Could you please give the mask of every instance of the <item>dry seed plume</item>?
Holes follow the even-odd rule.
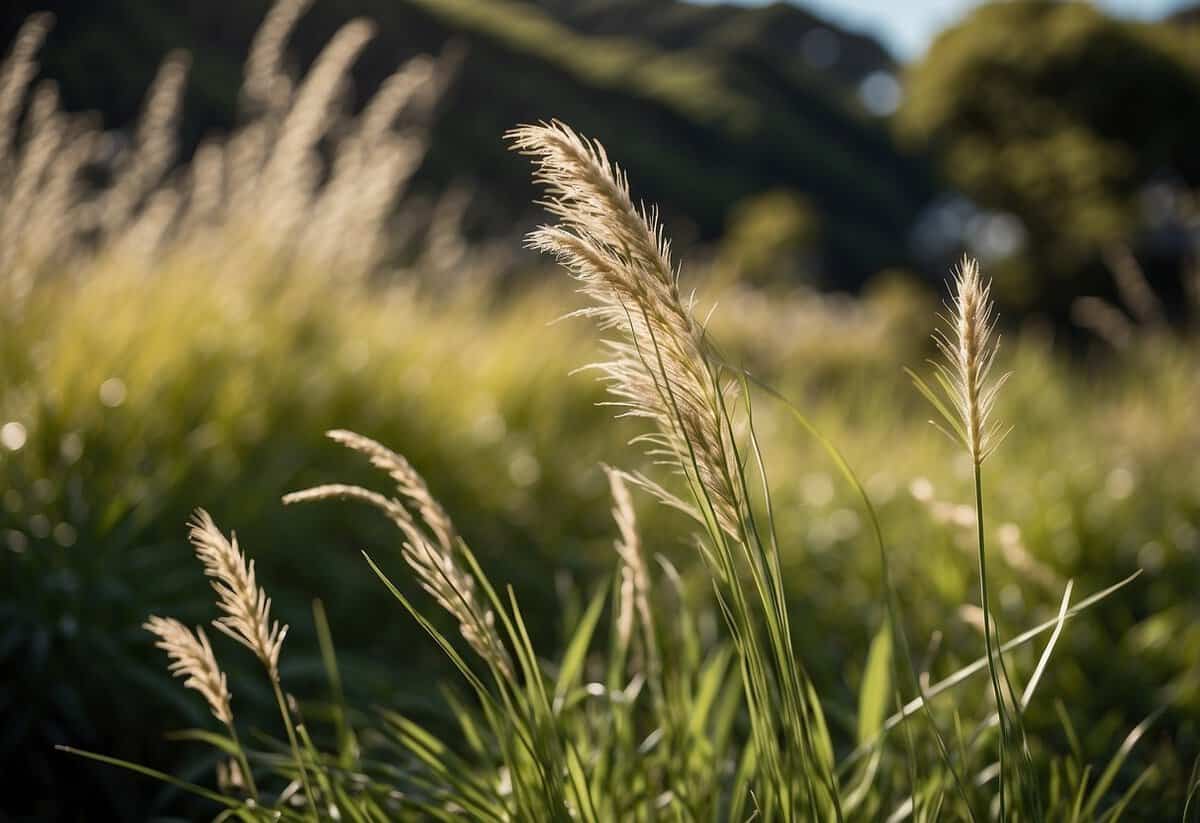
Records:
[[[648,673],[655,674],[659,665],[653,617],[650,605],[650,579],[644,556],[631,495],[626,481],[628,474],[606,466],[613,503],[612,515],[618,528],[619,536],[614,545],[621,562],[621,583],[618,627],[623,645],[628,644],[632,636],[635,622],[641,626],[646,668]]]
[[[375,506],[388,516],[404,535],[403,556],[424,589],[459,623],[460,633],[476,653],[509,678],[513,672],[511,660],[496,630],[494,612],[477,597],[474,577],[464,568],[460,559],[461,541],[452,522],[423,479],[405,458],[372,439],[344,430],[335,430],[327,433],[331,439],[366,456],[373,466],[387,473],[396,484],[400,500],[358,486],[343,484],[328,484],[289,494],[282,499],[285,504],[331,499],[355,499]]]
[[[245,66],[245,79],[242,91],[243,105],[253,112],[276,112],[286,107],[292,95],[292,81],[282,69],[283,59],[288,37],[298,20],[311,4],[311,0],[279,0],[270,10],[253,39]]]
[[[38,67],[35,56],[53,22],[53,15],[46,13],[40,13],[29,17],[19,30],[8,55],[0,66],[0,164],[10,161],[9,154],[20,112],[20,107],[24,90],[37,74]]]
[[[170,53],[160,68],[148,91],[131,150],[123,155],[114,184],[104,195],[98,209],[104,231],[113,235],[137,219],[138,208],[151,198],[175,159],[178,141],[177,129],[181,113],[185,83],[191,60],[185,52]]]
[[[1128,347],[1134,336],[1134,327],[1123,311],[1102,298],[1090,296],[1076,298],[1071,307],[1071,318],[1076,325],[1093,333],[1117,350],[1122,350]]]
[[[946,434],[964,445],[976,465],[980,465],[991,455],[1011,429],[1004,429],[992,417],[993,406],[999,391],[1011,374],[1007,372],[992,382],[990,374],[998,348],[998,339],[995,333],[996,317],[990,294],[990,282],[983,279],[975,260],[964,257],[954,275],[954,294],[947,306],[949,316],[941,316],[946,326],[934,332],[933,338],[944,360],[931,362],[936,380],[942,390],[940,394],[921,378],[910,371],[916,387],[934,406],[951,429],[933,423]]]
[[[631,622],[634,610],[645,624],[649,625],[651,621],[648,597],[649,589],[649,578],[642,552],[640,537],[637,531],[635,511],[623,472],[606,466],[605,470],[609,480],[613,504],[612,515],[620,536],[614,545],[622,564],[622,615],[628,610],[631,616],[627,619]]]
[[[554,256],[581,285],[580,289],[594,304],[578,313],[596,318],[602,329],[619,329],[625,339],[606,342],[612,359],[596,365],[626,415],[652,419],[659,431],[643,436],[650,455],[678,468],[696,488],[697,497],[709,500],[713,516],[724,531],[737,535],[741,501],[735,488],[723,402],[733,386],[722,386],[710,366],[703,326],[693,315],[693,300],[683,300],[669,247],[654,212],[633,204],[624,172],[608,159],[602,144],[582,138],[564,124],[557,121],[519,127],[505,135],[513,149],[533,158],[536,182],[546,187],[545,207],[559,222],[530,233],[527,246]]]
[[[256,584],[254,561],[247,562],[237,543],[236,534],[226,539],[206,510],[197,509],[190,521],[190,539],[218,596],[218,608],[226,614],[212,623],[216,628],[254,652],[267,669],[273,680],[278,680],[278,658],[288,627],[270,619],[271,601],[264,590]]]
[[[194,158],[175,169],[178,124],[189,59],[176,52],[165,61],[146,97],[143,113],[128,150],[115,150],[126,141],[101,130],[96,119],[63,112],[49,80],[30,90],[37,73],[36,53],[53,19],[45,14],[30,16],[0,64],[0,288],[9,304],[19,308],[41,272],[61,267],[86,274],[98,258],[141,266],[170,255],[210,257],[213,271],[239,271],[245,259],[260,267],[262,254],[341,278],[360,276],[397,264],[390,253],[425,240],[431,209],[410,200],[402,221],[391,220],[425,154],[434,106],[454,71],[457,58],[451,48],[440,58],[417,57],[400,66],[354,117],[348,96],[350,67],[371,34],[371,26],[360,19],[343,26],[304,75],[292,78],[285,67],[288,36],[311,0],[277,0],[251,45],[241,97],[244,122],[228,136],[208,140]],[[469,262],[488,272],[501,265],[472,249]]]
[[[200,693],[208,703],[214,716],[227,726],[232,726],[231,696],[227,686],[226,675],[220,670],[209,642],[202,628],[198,627],[194,633],[176,619],[151,616],[143,627],[159,639],[155,645],[166,652],[171,662],[168,667],[171,674],[178,677],[185,677],[184,686]]]
[[[372,466],[385,472],[397,484],[397,489],[405,501],[416,510],[422,521],[436,538],[439,545],[447,552],[452,551],[458,539],[453,523],[441,505],[433,496],[424,480],[404,457],[371,439],[346,430],[333,430],[327,433],[329,438],[342,445],[368,457]]]

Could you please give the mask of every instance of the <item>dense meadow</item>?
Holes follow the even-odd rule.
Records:
[[[327,428],[348,427],[388,443],[418,466],[494,577],[513,584],[531,614],[540,648],[557,648],[567,606],[613,573],[609,504],[601,462],[637,467],[645,461],[625,445],[637,427],[613,419],[593,378],[569,373],[598,354],[584,321],[550,322],[576,305],[576,297],[552,284],[505,295],[445,295],[407,286],[326,285],[261,269],[213,287],[213,278],[179,260],[148,278],[117,266],[75,283],[40,287],[4,331],[4,468],[5,702],[20,720],[6,731],[6,759],[49,790],[68,773],[117,810],[147,796],[100,768],[67,761],[49,747],[64,742],[134,758],[211,768],[181,743],[164,750],[162,731],[203,722],[202,708],[183,700],[138,626],[148,613],[168,607],[183,619],[199,623],[210,608],[208,588],[193,567],[182,524],[199,504],[237,528],[293,633],[284,671],[297,693],[321,692],[309,600],[325,603],[351,694],[437,717],[435,678],[448,675],[434,650],[361,561],[361,548],[389,557],[398,541],[383,518],[345,503],[284,509],[281,494],[323,480],[364,474],[359,465],[321,437]],[[1194,340],[1149,330],[1124,352],[1069,351],[1036,326],[1007,334],[1001,363],[1014,372],[997,412],[1016,426],[991,465],[988,494],[998,622],[1010,634],[1053,617],[1067,580],[1088,595],[1142,568],[1143,576],[1066,628],[1030,716],[1059,748],[1069,746],[1053,707],[1069,706],[1083,751],[1101,759],[1137,722],[1164,709],[1137,748],[1137,762],[1156,763],[1154,802],[1178,804],[1197,743],[1195,570],[1200,506],[1195,405],[1200,386]],[[901,370],[930,354],[921,330],[934,298],[892,287],[859,300],[727,290],[713,316],[713,333],[734,357],[779,388],[846,454],[880,510],[905,621],[931,673],[948,673],[978,656],[969,476]],[[879,568],[864,512],[827,457],[778,403],[762,398],[757,426],[769,454],[788,594],[798,645],[830,700],[828,712],[850,716],[869,640],[883,618]],[[642,500],[645,546],[676,559],[699,609],[712,608],[682,517]],[[1017,655],[1017,670],[1032,667],[1033,649]],[[977,711],[983,692],[958,696]]]
[[[79,819],[215,816],[221,806],[188,794],[191,783],[244,799],[247,781],[228,777],[236,752],[200,697],[172,679],[143,624],[152,613],[204,625],[217,613],[185,526],[198,506],[236,536],[288,633],[277,670],[314,740],[295,768],[270,684],[252,655],[210,630],[263,799],[224,814],[256,820],[282,791],[275,817],[523,819],[535,807],[548,819],[725,819],[808,819],[839,805],[813,790],[773,786],[767,760],[728,755],[758,735],[757,704],[744,705],[729,614],[720,604],[739,584],[714,579],[706,526],[629,483],[666,673],[658,694],[648,638],[628,645],[630,510],[614,499],[605,465],[647,474],[683,496],[689,484],[643,452],[644,419],[618,418],[589,363],[608,357],[591,321],[564,316],[587,304],[561,271],[516,249],[472,248],[446,216],[404,200],[404,181],[420,152],[421,90],[439,70],[429,61],[409,65],[334,147],[334,174],[291,174],[328,151],[322,120],[347,54],[313,68],[314,81],[280,92],[269,55],[263,56],[255,117],[228,141],[171,173],[169,64],[125,161],[116,161],[108,201],[76,186],[89,133],[39,92],[16,140],[13,111],[0,105],[4,251],[0,308],[0,752],[13,816]],[[993,695],[982,668],[893,728],[883,718],[984,655],[972,459],[928,422],[932,411],[905,371],[939,355],[930,337],[947,294],[899,273],[880,276],[857,297],[739,283],[704,255],[683,262],[680,282],[722,363],[746,378],[730,411],[730,439],[752,439],[768,481],[772,530],[791,643],[823,715],[803,768],[839,774],[850,819],[995,819]],[[1036,782],[1047,820],[1181,819],[1200,752],[1200,356],[1193,304],[1179,323],[1146,320],[1097,336],[1001,317],[996,372],[1012,372],[991,413],[1013,431],[987,461],[983,492],[992,610],[1001,642],[1040,625],[1047,629],[1004,657],[1016,688],[1038,681],[1020,724],[1022,760],[1011,774],[1014,799]],[[324,437],[330,429],[354,430],[403,455],[422,476],[506,605],[510,584],[529,636],[487,666],[524,666],[509,710],[550,742],[515,753],[492,737],[457,660],[486,673],[449,615],[424,591],[394,523],[353,499],[284,506],[283,494],[335,481],[382,487],[368,462]],[[521,795],[564,740],[562,780],[580,794],[532,801]],[[54,748],[60,745],[118,758],[174,775],[184,787]],[[667,717],[707,742],[674,768]],[[935,719],[971,785],[961,801],[928,717]],[[362,550],[430,623],[423,628],[364,559]],[[533,681],[544,677],[557,698],[541,716]],[[1066,620],[1061,611],[1125,580],[1125,584]],[[401,234],[418,250],[397,258],[382,247]],[[19,47],[0,93],[19,93]],[[464,657],[447,656],[430,635],[440,631]],[[871,510],[826,443],[854,470]],[[620,785],[647,803],[621,810]],[[767,499],[756,489],[742,503],[762,511]],[[678,798],[693,782],[710,800]],[[920,686],[904,674],[902,641]],[[518,276],[491,273],[498,258]]]

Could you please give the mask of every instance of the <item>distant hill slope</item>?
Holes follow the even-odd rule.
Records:
[[[602,140],[628,170],[638,195],[661,204],[672,227],[691,223],[702,238],[719,235],[730,207],[746,196],[772,188],[792,188],[808,197],[822,216],[824,256],[833,284],[852,287],[884,266],[907,263],[907,239],[912,218],[933,191],[924,165],[898,152],[883,125],[860,112],[854,93],[862,76],[892,65],[885,51],[868,38],[843,32],[805,11],[781,4],[767,7],[701,6],[668,0],[316,0],[293,38],[293,54],[305,65],[338,25],[356,15],[378,21],[378,35],[355,69],[359,88],[371,88],[407,55],[439,50],[452,40],[466,46],[466,58],[444,105],[423,180],[434,187],[459,179],[475,184],[497,227],[529,213],[528,164],[506,153],[499,136],[517,122],[557,117]],[[196,56],[184,130],[190,141],[231,123],[246,45],[268,4],[263,0],[224,4],[184,0],[169,5],[143,0],[114,0],[101,10],[81,0],[48,3],[60,19],[43,55],[45,74],[59,80],[68,106],[101,108],[110,125],[130,120],[160,58],[170,48],[187,48]],[[827,29],[836,45],[837,60],[822,72],[805,62],[802,38],[816,28]],[[23,13],[48,5],[16,0],[19,9],[0,23],[6,43]]]
[[[700,49],[736,57],[751,57],[772,62],[787,71],[812,71],[814,58],[824,58],[822,76],[831,82],[852,87],[873,71],[892,68],[895,62],[883,47],[871,37],[843,30],[800,6],[778,1],[762,6],[735,5],[730,3],[702,4],[672,0],[533,0],[534,4],[576,29],[598,35],[613,35],[643,39],[669,50]],[[819,30],[833,37],[820,44],[833,52],[806,55],[805,37]]]

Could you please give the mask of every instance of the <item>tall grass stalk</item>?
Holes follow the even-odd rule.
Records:
[[[739,653],[758,762],[755,797],[764,816],[792,820],[801,807],[814,816],[842,820],[840,792],[825,738],[822,710],[792,642],[777,544],[767,537],[775,531],[769,507],[765,523],[755,511],[745,472],[746,461],[758,450],[742,455],[730,400],[739,385],[716,355],[694,310],[695,297],[683,299],[668,243],[653,211],[635,206],[623,171],[609,161],[602,147],[558,122],[517,128],[507,135],[513,148],[534,158],[536,180],[547,188],[547,208],[559,222],[531,233],[528,245],[553,256],[575,277],[593,304],[578,313],[596,318],[602,330],[618,330],[623,340],[605,342],[613,358],[597,365],[618,405],[629,415],[650,420],[655,430],[640,437],[650,456],[668,463],[684,476],[693,501],[687,503],[656,482],[639,475],[639,482],[662,500],[692,515],[708,533],[701,552],[713,575],[715,591]]]
[[[190,522],[190,539],[218,598],[218,608],[226,614],[212,623],[215,627],[254,653],[266,669],[308,804],[315,811],[317,806],[289,707],[282,690],[278,661],[288,627],[272,621],[270,615],[271,601],[264,589],[258,586],[253,561],[248,562],[238,546],[236,535],[226,539],[206,510],[198,509]]]
[[[207,701],[213,714],[228,730],[235,752],[235,756],[251,797],[257,799],[258,791],[244,750],[239,739],[230,704],[231,700],[225,673],[221,671],[207,637],[202,628],[197,627],[194,635],[185,625],[174,619],[151,616],[143,627],[158,638],[156,645],[167,653],[171,661],[169,672],[186,678],[184,685],[199,692]]]
[[[635,205],[624,176],[597,144],[556,123],[522,127],[509,136],[516,148],[532,155],[557,224],[536,230],[529,243],[560,258],[592,303],[582,311],[614,335],[598,368],[622,414],[650,423],[637,441],[676,477],[664,482],[639,472],[607,471],[617,538],[613,576],[593,592],[568,595],[562,651],[551,660],[538,651],[513,587],[493,583],[444,507],[410,461],[374,440],[340,429],[328,434],[386,475],[391,492],[338,482],[288,494],[285,503],[346,499],[368,503],[393,522],[401,535],[397,558],[366,556],[369,567],[460,675],[465,694],[447,693],[445,723],[428,727],[397,711],[382,709],[364,721],[342,709],[344,693],[323,608],[313,612],[334,711],[310,715],[330,717],[335,750],[326,754],[281,687],[279,661],[287,628],[271,618],[271,604],[247,555],[201,510],[191,522],[191,538],[222,612],[214,627],[251,651],[267,670],[288,739],[259,752],[241,748],[225,680],[203,633],[151,619],[185,685],[200,693],[229,734],[183,733],[236,757],[249,792],[218,780],[222,793],[104,755],[79,754],[152,776],[220,805],[223,817],[257,821],[306,819],[598,823],[613,821],[794,821],[970,817],[996,801],[1002,819],[1116,820],[1154,773],[1146,769],[1111,803],[1123,763],[1154,717],[1136,727],[1094,783],[1079,754],[1051,759],[1045,816],[1021,718],[1068,621],[1128,584],[1136,575],[1071,605],[1069,582],[1055,618],[1002,643],[990,612],[981,467],[1005,435],[989,414],[1004,378],[990,380],[995,322],[987,287],[969,260],[958,272],[948,330],[934,336],[946,361],[934,365],[936,392],[914,374],[915,383],[945,417],[940,427],[962,442],[974,464],[976,532],[986,655],[933,684],[923,683],[908,648],[882,525],[868,493],[840,452],[790,403],[799,424],[812,433],[863,501],[878,547],[886,621],[869,646],[859,691],[857,723],[840,710],[832,733],[817,688],[794,642],[776,514],[747,371],[728,366],[683,289],[654,212]],[[632,492],[646,492],[699,524],[699,556],[729,641],[704,640],[679,572],[661,557],[656,569],[639,532]],[[996,711],[972,726],[953,704],[957,746],[952,750],[939,729],[933,703],[987,670]],[[1051,636],[1023,693],[1017,697],[1004,656],[1047,632]],[[268,71],[251,86],[261,104],[291,91]],[[917,715],[924,715],[941,759],[926,756]],[[901,725],[908,763],[899,762],[888,734]],[[918,696],[904,702],[899,657]],[[415,585],[393,583],[390,565],[404,567]],[[1000,729],[999,764],[991,762],[991,728]],[[852,744],[842,729],[857,726]],[[1077,739],[1064,712],[1068,739]]]
[[[304,266],[307,276],[349,281],[407,266],[410,246],[418,246],[422,266],[434,258],[423,249],[435,246],[437,255],[485,275],[489,269],[461,238],[462,212],[451,196],[429,208],[409,197],[397,221],[396,212],[425,156],[434,107],[454,73],[457,59],[449,50],[442,58],[414,57],[394,70],[354,116],[346,102],[351,68],[374,33],[373,24],[361,19],[348,21],[327,43],[305,75],[295,78],[287,71],[287,41],[310,0],[277,0],[255,37],[246,62],[237,129],[225,136],[206,138],[191,157],[178,162],[179,126],[190,61],[185,53],[169,54],[150,85],[131,139],[102,130],[96,118],[60,110],[55,83],[37,79],[37,51],[54,23],[51,14],[32,15],[21,28],[0,72],[0,310],[17,312],[40,283],[68,271],[84,277],[98,261],[138,270],[159,270],[167,259],[198,264],[210,275],[246,269],[282,271]]]
[[[931,361],[940,395],[921,378],[910,372],[916,386],[938,411],[949,430],[934,422],[942,431],[965,447],[972,461],[974,486],[980,592],[988,670],[1000,723],[998,796],[1000,819],[1006,820],[1005,787],[1005,757],[1011,746],[1009,722],[999,675],[1001,664],[993,647],[993,633],[988,581],[983,502],[982,465],[1009,433],[991,417],[996,397],[1009,376],[1008,372],[991,382],[990,375],[998,347],[995,335],[996,316],[990,294],[990,283],[984,281],[974,260],[964,258],[955,274],[953,293],[944,322],[947,326],[934,332],[934,340],[944,359],[940,362]]]
[[[922,711],[935,741],[942,762],[946,768],[970,818],[975,819],[975,811],[966,785],[933,713],[929,697],[918,673],[900,614],[897,593],[895,589],[887,545],[877,511],[866,489],[840,450],[814,426],[812,422],[786,397],[769,385],[743,372],[746,393],[749,397],[749,382],[753,380],[756,386],[785,406],[799,425],[816,440],[860,499],[870,522],[878,551],[880,571],[883,589],[882,597],[887,618],[886,626],[891,644],[891,664],[899,722],[903,729],[909,760],[910,796],[914,817],[919,813],[916,791],[918,780],[917,756],[913,746],[913,735],[909,725],[903,722],[910,712]],[[914,705],[906,704],[899,690],[901,680],[897,657],[903,657],[907,677],[918,696]],[[875,745],[882,747],[883,738],[890,729],[890,722],[883,725]]]

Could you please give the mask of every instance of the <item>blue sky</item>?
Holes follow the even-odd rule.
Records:
[[[919,56],[938,31],[961,18],[972,8],[981,4],[982,0],[792,0],[846,26],[874,35],[883,41],[898,58],[905,59]],[[1099,5],[1119,15],[1143,19],[1154,19],[1188,4],[1189,0],[1098,0]],[[733,0],[751,4],[763,4],[769,0]]]

